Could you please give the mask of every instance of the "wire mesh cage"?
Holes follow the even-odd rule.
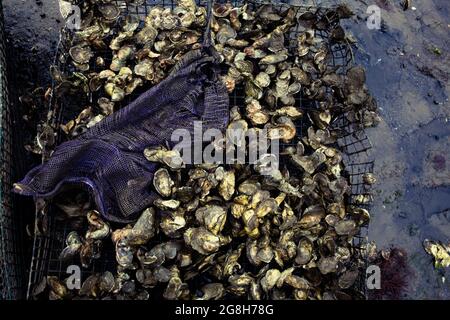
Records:
[[[65,240],[68,233],[73,230],[84,231],[85,227],[79,226],[71,221],[60,219],[50,208],[45,218],[47,232],[34,235],[33,251],[29,276],[28,291],[28,298],[33,297],[33,291],[46,276],[57,276],[62,280],[66,275],[67,266],[71,264],[79,264],[79,260],[62,262],[58,257],[65,246]],[[348,204],[368,207],[370,203],[361,204],[357,199],[358,195],[370,196],[370,192],[363,180],[363,175],[373,171],[373,164],[369,152],[371,145],[362,125],[344,113],[333,121],[333,126],[338,134],[338,140],[336,146],[344,153],[345,174],[348,178],[351,189],[350,195],[347,200]],[[339,74],[345,74],[352,65],[353,59],[350,45],[346,43],[337,43],[329,41],[330,35],[330,30],[318,30],[316,34],[328,44],[330,54],[327,58],[329,66],[335,68]],[[81,111],[82,105],[79,101],[64,100],[53,97],[50,102],[49,109],[51,115],[50,122],[55,128]],[[175,7],[176,1],[169,0],[147,0],[139,5],[133,5],[126,1],[115,0],[121,11],[121,20],[128,15],[137,15],[142,18],[147,15],[152,6]],[[73,71],[73,66],[68,63],[68,52],[71,43],[72,31],[66,29],[61,32],[61,40],[58,46],[55,63],[63,72]],[[101,259],[95,261],[89,269],[82,268],[82,279],[96,272],[115,271],[113,247],[103,251],[103,255]],[[297,15],[307,12],[313,12],[332,22],[334,17],[327,17],[327,11],[330,7],[319,5],[314,1],[294,6]],[[230,95],[230,106],[243,106],[245,97],[243,86],[238,85]],[[314,101],[307,100],[299,93],[295,98],[295,106],[305,110],[318,108],[318,104]],[[301,138],[311,123],[305,116],[296,122],[297,132],[297,139]],[[267,2],[282,8],[293,7],[286,1],[251,1],[244,1],[251,6],[257,6]],[[366,240],[367,229],[363,228],[359,236],[355,238],[354,245],[357,250],[362,249]],[[294,28],[287,37],[289,49],[294,50],[297,45],[296,41],[299,30]],[[82,98],[85,103],[95,101],[96,97],[90,94]],[[140,92],[128,96],[123,102],[124,106],[134,99]],[[360,278],[358,286],[360,292],[365,293],[364,279]],[[112,26],[113,32],[117,32],[119,25]],[[230,1],[235,5],[242,4],[242,1]],[[206,5],[206,1],[197,1],[199,5]],[[37,217],[38,221],[44,217]]]
[[[6,48],[5,43],[2,5],[0,2],[0,144],[1,152],[0,164],[1,168],[0,199],[0,300],[8,299],[7,300],[22,298],[23,278],[23,266],[21,247],[21,235],[20,216],[14,212],[13,203],[13,197],[11,191],[12,182],[14,178],[13,164],[15,159],[13,141],[13,121],[15,118],[10,107],[9,94],[7,78]]]

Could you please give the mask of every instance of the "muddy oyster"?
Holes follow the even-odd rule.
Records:
[[[185,242],[195,250],[201,254],[206,255],[218,251],[221,244],[220,237],[214,234],[203,227],[197,228],[191,228],[187,230],[184,234],[184,238]]]
[[[172,187],[173,187],[175,183],[174,182],[171,178],[169,173],[167,169],[163,168],[161,168],[156,171],[154,175],[153,184],[156,190],[161,196],[165,197],[169,197],[172,193]]]
[[[80,65],[88,64],[90,60],[94,55],[90,47],[88,46],[77,45],[69,49],[70,58],[71,57],[72,58],[74,62]]]

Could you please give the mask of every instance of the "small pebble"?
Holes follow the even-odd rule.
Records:
[[[410,227],[410,228],[409,232],[410,236],[414,236],[418,234],[419,228],[416,224],[412,224]]]
[[[401,212],[397,215],[401,218],[406,218],[407,217],[407,213],[405,212]]]
[[[444,156],[439,154],[438,154],[434,156],[432,160],[433,166],[433,168],[437,171],[441,171],[445,170],[446,166],[446,160]]]

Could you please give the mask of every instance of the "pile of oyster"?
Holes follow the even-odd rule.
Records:
[[[67,216],[80,218],[88,231],[74,230],[68,234],[60,259],[64,261],[78,261],[84,269],[108,255],[107,247],[112,246],[115,263],[108,271],[93,274],[83,281],[80,289],[69,290],[64,280],[51,276],[44,278],[33,292],[37,296],[47,292],[51,299],[82,298],[125,299],[144,299],[153,298],[205,300],[236,297],[254,299],[345,299],[362,297],[357,285],[364,262],[364,252],[354,245],[355,238],[369,221],[370,215],[364,206],[370,200],[367,196],[356,197],[356,204],[349,205],[350,186],[344,170],[343,155],[337,144],[340,132],[333,127],[334,120],[343,115],[351,121],[367,127],[377,124],[376,104],[367,91],[364,70],[356,66],[343,73],[344,66],[330,67],[330,45],[349,41],[338,20],[351,16],[351,12],[346,6],[307,12],[297,7],[246,4],[236,7],[229,3],[213,5],[211,25],[212,43],[223,59],[222,79],[231,93],[242,87],[244,92],[243,105],[231,107],[229,128],[240,128],[245,132],[267,129],[268,138],[281,141],[281,167],[268,171],[262,164],[214,164],[186,165],[178,152],[162,146],[145,150],[146,159],[161,164],[154,176],[153,188],[160,196],[151,207],[144,210],[137,222],[124,226],[108,224],[90,205],[73,198],[56,204]],[[59,97],[72,91],[97,98],[74,119],[61,126],[69,138],[76,136],[119,108],[132,93],[160,82],[185,52],[200,47],[207,20],[207,11],[192,0],[180,0],[175,8],[151,7],[142,27],[135,15],[121,16],[115,1],[84,1],[82,29],[73,36],[67,63],[72,64],[69,72],[51,69],[57,84],[54,94]],[[367,187],[375,182],[375,177],[369,172],[362,177]],[[316,108],[308,108],[298,102],[300,95],[304,100],[315,101]],[[299,121],[305,126],[302,137],[298,133]]]

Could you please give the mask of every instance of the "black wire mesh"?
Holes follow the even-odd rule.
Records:
[[[23,276],[22,272],[23,268],[21,249],[21,237],[20,216],[14,213],[11,189],[14,176],[13,165],[14,161],[13,154],[13,125],[14,115],[10,107],[7,73],[6,48],[5,43],[2,5],[0,1],[0,117],[0,146],[1,150],[0,167],[1,172],[0,195],[0,300],[10,300],[19,298],[22,294],[23,280]]]
[[[78,226],[75,220],[60,219],[55,215],[50,214],[46,223],[46,227],[49,232],[42,236],[35,236],[33,244],[33,254],[31,262],[31,270],[29,276],[28,293],[28,297],[33,293],[33,285],[38,283],[46,276],[57,276],[60,280],[68,276],[66,272],[68,266],[73,265],[81,266],[79,256],[63,261],[58,257],[65,246],[65,240],[69,232],[76,230],[81,233],[86,232],[87,228]],[[114,270],[115,263],[114,251],[111,243],[111,247],[104,247],[102,251],[102,255],[100,259],[95,259],[89,268],[81,268],[81,278],[85,279],[93,273],[105,270]]]
[[[350,205],[354,204],[360,207],[368,207],[370,203],[360,204],[356,198],[361,195],[370,197],[370,193],[362,178],[364,174],[373,172],[373,163],[368,152],[371,145],[362,125],[350,120],[345,113],[333,122],[333,126],[339,134],[336,146],[344,153],[345,174],[348,178],[351,189],[350,195],[347,200]],[[49,210],[47,224],[48,233],[35,235],[34,240],[28,287],[28,298],[32,298],[33,288],[40,282],[44,276],[57,276],[62,279],[67,276],[66,269],[68,265],[73,264],[80,265],[79,261],[60,262],[59,256],[65,245],[65,239],[68,232],[75,230],[72,221],[59,220],[53,210]],[[330,66],[335,67],[337,73],[344,74],[352,66],[353,58],[350,45],[345,43],[329,43],[329,30],[317,30],[316,35],[323,39],[329,46],[330,54],[327,58]],[[50,102],[51,124],[55,127],[78,114],[84,106],[72,101],[58,101],[54,96]],[[121,19],[130,13],[144,18],[152,6],[157,5],[174,8],[176,1],[170,0],[145,0],[144,4],[136,6],[122,0],[115,0],[122,10]],[[68,51],[70,47],[71,31],[63,30],[61,34],[61,40],[58,46],[55,63],[64,72],[71,72],[73,67],[68,62]],[[93,273],[107,270],[115,271],[115,261],[113,247],[108,250],[103,250],[103,256],[94,262],[91,268],[82,270],[82,280]],[[305,5],[294,5],[298,15],[308,11],[314,12],[326,19],[333,18],[325,16],[329,7],[316,5],[316,1],[308,1]],[[230,106],[243,106],[245,97],[244,88],[238,85],[230,95]],[[299,107],[305,111],[318,108],[317,102],[303,98],[300,94],[295,97],[295,106]],[[296,122],[297,134],[297,140],[302,137],[311,123],[305,116]],[[356,250],[363,249],[367,239],[367,228],[363,228],[359,236],[354,238],[354,246]],[[289,35],[289,49],[296,49],[296,40],[299,30],[294,28]],[[365,295],[365,274],[363,271],[357,285],[360,292]],[[137,91],[126,98],[123,102],[124,106],[138,96],[141,92]],[[276,6],[280,8],[289,8],[288,1],[276,1]],[[251,6],[257,6],[271,1],[245,1]],[[85,96],[85,103],[96,101],[94,96]],[[243,1],[230,1],[235,5],[241,5]],[[196,1],[201,5],[206,5],[206,1]],[[115,27],[118,31],[119,23]],[[82,232],[85,230],[76,230]]]

